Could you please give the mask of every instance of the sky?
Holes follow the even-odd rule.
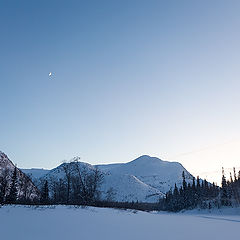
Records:
[[[193,174],[211,178],[214,172],[218,178],[222,168],[240,167],[240,44],[240,2],[219,0],[187,1],[134,0],[72,1],[35,1],[0,1],[0,150],[5,152],[20,168],[52,168],[75,156],[80,156],[82,160],[92,164],[101,163],[127,162],[145,154],[158,157],[169,161],[179,161]]]

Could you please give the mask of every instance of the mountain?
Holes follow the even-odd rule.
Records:
[[[151,157],[147,155],[144,155],[130,162],[121,164],[97,165],[101,170],[107,172],[111,175],[132,175],[144,183],[164,193],[166,193],[170,188],[174,188],[175,183],[180,187],[182,183],[182,173],[184,170],[187,183],[192,183],[193,176],[178,162],[174,162],[164,161],[160,159],[155,157]]]
[[[18,199],[25,198],[32,200],[37,199],[39,199],[40,195],[39,191],[30,178],[23,173],[20,169],[16,168],[17,176],[16,186],[17,190],[17,195]],[[0,151],[0,174],[1,180],[0,185],[1,183],[2,187],[5,182],[6,184],[3,196],[6,197],[9,193],[10,186],[12,181],[12,177],[15,167],[15,166],[12,162],[8,157],[7,155]]]
[[[104,166],[100,168],[90,164],[82,162],[78,162],[78,166],[81,171],[84,175],[89,173],[93,173],[96,168],[98,168],[100,172],[103,177],[102,182],[99,189],[100,193],[100,199],[104,200],[124,202],[130,201],[149,202],[154,202],[158,201],[159,197],[163,197],[165,195],[158,190],[153,188],[142,182],[134,176],[132,175],[123,174],[119,175],[115,175],[109,174],[108,169],[111,165],[107,167]],[[48,180],[51,186],[53,186],[52,182],[57,180],[58,181],[66,181],[65,169],[69,163],[64,163],[59,166],[51,170],[45,175],[40,178],[38,182],[39,187],[44,180]],[[78,173],[69,167],[69,169],[73,175]],[[52,192],[54,191],[52,188]]]
[[[93,165],[82,162],[78,162],[79,168],[87,172],[93,172],[97,167],[103,176],[103,180],[100,189],[102,199],[105,199],[123,202],[126,201],[153,202],[159,201],[157,200],[163,197],[167,191],[174,187],[175,183],[180,187],[182,184],[182,172],[184,171],[187,183],[192,183],[193,176],[178,162],[174,162],[164,161],[155,157],[151,157],[147,155],[144,155],[136,159],[127,163],[106,164],[98,165]],[[40,186],[40,182],[45,179],[49,181],[56,179],[63,181],[65,181],[65,175],[64,168],[68,163],[64,163],[59,166],[51,170],[37,169],[23,169],[24,172],[31,175],[34,182]]]

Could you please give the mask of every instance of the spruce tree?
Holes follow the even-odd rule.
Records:
[[[198,175],[197,178],[197,188],[200,188],[200,179]]]
[[[224,168],[222,168],[222,182],[221,197],[221,205],[226,206],[228,205],[228,200],[227,189],[227,185],[226,178],[224,172]]]
[[[185,206],[184,201],[184,191],[182,185],[179,190],[179,207],[180,209],[184,209]]]
[[[47,204],[49,201],[49,194],[48,181],[46,180],[43,187],[42,194],[42,203]]]
[[[182,174],[183,182],[182,181],[183,189],[185,192],[187,188],[187,184],[185,178],[185,173],[183,170]]]
[[[234,166],[233,170],[234,174],[234,182],[238,181],[237,180],[236,171]]]
[[[174,211],[176,211],[180,210],[179,201],[179,193],[176,183],[175,184],[175,185],[173,193],[173,205]]]
[[[233,182],[232,173],[230,171],[230,182],[232,185]]]
[[[195,177],[193,177],[192,188],[194,192],[196,189],[195,181]]]
[[[183,180],[182,179],[183,193],[183,201],[182,205],[183,203],[183,208],[186,208],[188,206],[187,191],[187,184],[185,178],[185,174],[183,170],[182,176]]]
[[[15,166],[11,181],[10,190],[8,195],[7,198],[6,202],[8,203],[12,203],[12,204],[16,203],[17,199],[17,169]]]
[[[198,200],[197,195],[197,191],[195,181],[195,177],[193,177],[192,190],[191,188],[192,196],[192,205],[195,206],[196,206]]]

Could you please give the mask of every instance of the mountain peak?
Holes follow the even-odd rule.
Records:
[[[164,162],[164,161],[156,157],[154,157],[147,155],[143,155],[134,160],[129,163],[147,163],[147,164],[151,163],[155,163],[159,164],[160,162]]]
[[[5,154],[1,151],[0,150],[0,155],[1,157],[5,157],[7,155]]]
[[[0,151],[0,166],[1,168],[5,168],[7,166],[9,168],[13,169],[14,167],[14,165],[11,161],[6,154]]]
[[[147,155],[142,155],[136,159],[146,159],[153,158],[151,156]]]

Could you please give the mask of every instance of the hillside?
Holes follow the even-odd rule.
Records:
[[[16,183],[17,191],[17,198],[20,199],[22,198],[27,199],[33,200],[34,199],[39,199],[40,195],[38,190],[36,186],[35,186],[30,178],[23,173],[20,169],[16,168],[17,170],[17,179]],[[9,193],[10,186],[12,181],[11,177],[12,177],[15,167],[15,166],[12,162],[8,157],[7,155],[0,151],[0,174],[1,180],[0,184],[2,185],[2,190],[3,198],[5,198]]]
[[[186,181],[192,183],[193,176],[178,162],[174,162],[164,161],[160,159],[155,157],[151,157],[147,155],[144,155],[136,159],[127,163],[121,164],[98,165],[100,169],[107,172],[112,175],[133,175],[144,183],[164,193],[166,193],[171,188],[173,188],[175,183],[180,187],[182,183],[182,172],[185,171]]]

